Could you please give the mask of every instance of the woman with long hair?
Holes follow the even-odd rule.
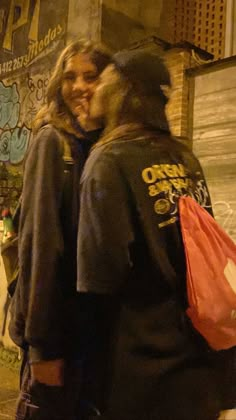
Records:
[[[88,133],[80,127],[77,119],[80,112],[88,107],[101,72],[110,61],[109,53],[103,48],[86,41],[75,41],[66,47],[59,57],[48,86],[46,103],[36,116],[33,127],[34,135],[25,161],[19,232],[19,258],[20,272],[11,308],[10,336],[23,351],[23,359],[21,373],[21,390],[17,407],[16,419],[74,420],[78,404],[81,375],[77,341],[74,331],[78,328],[77,315],[78,305],[76,290],[76,244],[78,225],[79,199],[79,181],[81,172],[91,146],[97,140],[102,130],[90,126]]]
[[[81,54],[89,60],[96,68],[85,72],[85,81],[87,84],[84,95],[90,100],[93,94],[94,86],[97,84],[98,76],[108,63],[110,58],[109,53],[104,46],[94,44],[89,41],[83,41],[79,40],[70,44],[63,50],[58,59],[48,85],[47,90],[47,102],[37,114],[33,123],[33,131],[36,132],[40,127],[46,123],[53,123],[57,128],[80,137],[82,129],[78,126],[76,117],[78,113],[74,112],[72,107],[69,106],[63,93],[63,87],[65,82],[72,81],[73,75],[65,75],[65,69],[66,65],[71,58]]]

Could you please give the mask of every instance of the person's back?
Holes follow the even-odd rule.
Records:
[[[193,195],[210,210],[210,200],[204,178],[198,162],[187,148],[165,134],[147,132],[138,128],[130,131],[127,125],[118,139],[114,137],[110,143],[96,148],[92,153],[86,166],[83,178],[85,184],[91,177],[95,186],[94,200],[91,204],[97,207],[97,192],[110,198],[109,206],[114,222],[113,227],[108,222],[108,211],[105,211],[101,220],[104,237],[100,238],[104,249],[109,249],[108,269],[102,266],[101,255],[87,237],[85,246],[90,249],[89,257],[93,262],[91,270],[86,273],[92,292],[118,294],[120,306],[119,320],[117,325],[114,370],[114,390],[111,394],[110,404],[112,408],[105,418],[112,419],[144,419],[186,420],[190,418],[200,420],[207,406],[210,414],[219,411],[220,405],[217,376],[217,372],[212,369],[213,355],[202,338],[194,331],[185,314],[186,305],[185,286],[185,260],[178,218],[178,196],[185,193]],[[127,269],[125,256],[118,258],[117,242],[124,251],[128,249],[131,265]],[[119,271],[127,274],[116,278],[115,264],[119,262]],[[104,285],[104,278],[108,278],[108,272],[114,259],[114,265],[109,277],[110,283]],[[128,209],[131,225],[127,225],[127,214],[122,211],[123,206]],[[82,289],[86,288],[86,280],[83,276]],[[94,263],[97,268],[96,273],[92,273]],[[81,271],[86,257],[84,251]],[[117,241],[117,228],[120,233]],[[121,183],[125,186],[121,190]]]
[[[101,85],[95,94],[91,109],[91,116],[95,115],[99,104],[105,103],[104,98],[111,94],[110,102],[104,112],[109,129],[104,137],[95,146],[86,164],[82,177],[82,188],[80,222],[78,241],[78,291],[95,295],[95,304],[103,307],[104,322],[94,317],[94,329],[99,341],[103,335],[101,325],[113,331],[110,347],[102,362],[112,366],[109,379],[110,391],[107,398],[107,410],[101,418],[106,420],[215,420],[222,406],[221,389],[224,385],[215,364],[215,354],[192,326],[185,313],[187,307],[186,290],[186,273],[184,252],[178,217],[178,197],[184,194],[191,195],[211,213],[210,197],[200,165],[190,150],[180,142],[172,138],[164,114],[164,101],[158,89],[157,102],[160,108],[160,113],[153,107],[156,99],[152,92],[156,85],[145,87],[145,108],[139,97],[127,93],[129,88],[124,84],[120,93],[124,96],[121,119],[117,119],[114,127],[108,123],[115,120],[109,117],[113,96],[120,94],[114,90],[116,81],[112,83],[112,71],[117,77],[117,70],[106,70],[101,77]],[[128,52],[115,63],[120,72],[132,83],[132,77],[125,71],[131,62],[133,76],[137,57]],[[99,346],[94,351],[94,359],[98,358]],[[139,75],[141,81],[146,76],[141,71]],[[113,303],[108,310],[105,301]],[[126,66],[126,58],[130,56],[130,61]]]

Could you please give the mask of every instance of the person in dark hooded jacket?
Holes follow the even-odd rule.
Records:
[[[123,51],[114,55],[112,64],[104,70],[90,106],[90,116],[105,126],[104,135],[94,147],[86,163],[81,180],[81,206],[78,239],[78,277],[77,286],[84,298],[84,309],[91,326],[84,332],[87,342],[87,392],[103,413],[102,420],[216,420],[223,404],[222,395],[225,384],[213,352],[191,325],[185,314],[187,303],[185,282],[186,272],[185,258],[178,215],[178,197],[184,194],[191,196],[208,211],[212,213],[210,196],[200,164],[190,148],[171,135],[165,111],[171,84],[169,72],[161,58],[144,51]]]
[[[81,381],[81,364],[77,353],[78,340],[75,334],[79,324],[77,313],[79,304],[76,289],[76,251],[79,204],[79,181],[82,169],[92,144],[97,141],[101,131],[91,126],[86,133],[78,124],[77,117],[83,108],[87,107],[98,81],[99,75],[110,61],[110,55],[104,48],[88,41],[76,40],[67,46],[60,54],[49,82],[46,98],[46,103],[36,116],[33,128],[33,138],[25,160],[23,190],[21,200],[19,231],[19,276],[11,307],[10,335],[12,339],[23,351],[21,374],[21,388],[17,406],[16,419],[39,420],[73,420],[78,408],[80,396],[78,391]]]

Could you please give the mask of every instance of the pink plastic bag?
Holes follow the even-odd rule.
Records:
[[[236,246],[232,240],[208,212],[195,202],[192,198],[183,196],[179,199],[179,209],[181,229],[185,250],[187,269],[187,293],[189,306],[187,310],[187,314],[191,320],[195,328],[206,340],[211,347],[216,350],[227,349],[236,345]]]

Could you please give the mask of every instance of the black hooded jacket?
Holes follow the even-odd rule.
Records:
[[[90,138],[80,138],[60,132],[52,125],[48,124],[42,127],[33,139],[28,152],[25,164],[19,232],[19,255],[20,273],[11,307],[10,335],[14,342],[19,346],[30,350],[30,360],[35,361],[66,357],[74,352],[76,339],[75,331],[78,327],[76,312],[77,308],[76,285],[76,247],[78,224],[79,202],[79,179],[91,145],[99,137],[97,132]],[[69,173],[63,160],[63,148],[62,135],[70,145],[74,162]]]
[[[222,380],[218,380],[218,372],[213,366],[213,354],[204,341],[193,329],[186,317],[185,260],[178,215],[178,196],[185,194],[193,196],[207,211],[212,212],[209,193],[200,164],[189,148],[166,132],[158,130],[150,131],[136,125],[126,125],[113,131],[104,143],[96,146],[87,160],[81,180],[82,188],[78,246],[78,291],[94,295],[94,302],[106,300],[100,319],[94,315],[94,342],[100,343],[93,346],[87,366],[96,366],[90,374],[92,390],[102,389],[95,383],[104,377],[107,367],[111,366],[104,394],[108,410],[102,418],[112,420],[165,420],[214,419],[222,404],[220,397],[220,382],[224,388]],[[104,345],[109,335],[102,333],[104,329],[110,332],[110,344]],[[104,365],[102,374],[95,368]],[[87,312],[94,310],[88,304]]]

